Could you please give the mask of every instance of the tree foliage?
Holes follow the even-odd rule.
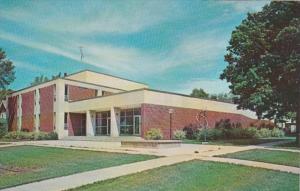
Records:
[[[1,90],[5,90],[8,85],[13,82],[15,78],[15,74],[13,62],[6,58],[6,55],[4,51],[0,48],[0,88]]]
[[[300,105],[300,47],[300,2],[276,2],[274,1],[264,7],[262,11],[256,13],[248,14],[247,18],[233,31],[227,49],[228,53],[225,55],[225,59],[228,63],[228,65],[219,78],[224,79],[231,83],[230,88],[233,94],[240,96],[236,101],[239,108],[250,109],[256,112],[259,117],[267,118],[282,117],[288,112],[297,111]]]
[[[43,75],[41,75],[36,77],[35,76],[34,80],[30,85],[32,86],[40,84],[51,80],[49,79],[49,78]],[[61,72],[60,72],[56,75],[52,75],[52,79],[50,79],[52,80],[57,79],[61,77]]]
[[[202,88],[196,89],[198,88],[194,88],[192,91],[192,93],[190,94],[192,97],[201,98],[208,98],[209,96],[209,94],[205,92]]]

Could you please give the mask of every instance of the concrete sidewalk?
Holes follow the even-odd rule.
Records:
[[[114,178],[139,172],[160,167],[163,166],[170,165],[195,159],[195,156],[191,155],[182,155],[178,156],[166,157],[144,161],[107,168],[85,172],[75,174],[67,176],[50,179],[32,183],[26,184],[19,186],[5,189],[2,191],[39,191],[43,190],[44,191],[57,191],[69,189],[96,182]]]
[[[262,168],[266,169],[279,171],[291,173],[300,175],[300,168],[289,166],[280,165],[262,162],[253,161],[237,159],[228,158],[214,157],[203,157],[199,156],[196,158],[200,160],[209,161],[218,162],[235,164],[253,167]]]

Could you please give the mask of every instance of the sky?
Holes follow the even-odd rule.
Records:
[[[191,1],[181,0],[127,0],[123,1],[111,0],[104,1],[99,0],[0,0],[0,47],[6,52],[7,56],[15,64],[16,79],[9,87],[15,90],[28,86],[36,76],[44,75],[50,77],[60,72],[69,74],[84,69],[89,69],[145,83],[154,89],[162,90],[186,94],[190,94],[193,88],[202,88],[209,93],[224,93],[229,92],[228,85],[225,81],[220,81],[219,76],[226,65],[224,58],[232,30],[241,23],[248,13],[258,11],[269,2],[263,1],[213,1],[195,0]],[[80,47],[83,51],[83,60],[81,60]]]

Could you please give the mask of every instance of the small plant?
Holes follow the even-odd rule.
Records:
[[[175,130],[174,133],[174,139],[181,140],[185,139],[186,137],[186,132],[182,130]]]
[[[5,119],[0,119],[0,138],[4,136],[8,131],[8,127],[7,122]]]
[[[220,129],[212,128],[208,128],[210,129],[202,129],[198,131],[196,135],[196,139],[200,141],[200,140],[204,140],[205,132],[206,130],[206,136],[207,140],[215,140],[219,139],[223,137],[223,131]]]
[[[197,129],[196,125],[191,124],[189,125],[184,127],[183,130],[186,134],[186,138],[189,139],[194,139],[196,138],[196,134],[198,127]]]
[[[283,137],[285,135],[284,131],[278,128],[273,128],[271,132],[271,136],[274,137]]]
[[[163,136],[160,129],[156,128],[152,128],[150,129],[146,132],[146,136],[145,134],[146,139],[151,140],[159,140],[163,138]]]
[[[270,130],[266,128],[262,128],[258,130],[256,134],[256,137],[259,138],[266,138],[271,137],[271,130]]]

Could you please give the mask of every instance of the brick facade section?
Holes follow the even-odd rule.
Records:
[[[169,139],[170,135],[170,118],[169,109],[173,109],[174,111],[172,115],[172,133],[178,129],[182,129],[187,126],[191,125],[195,125],[199,124],[196,119],[196,115],[198,114],[200,110],[194,109],[182,108],[163,106],[159,105],[147,104],[142,104],[141,109],[142,120],[142,124],[141,133],[142,137],[145,137],[145,133],[151,128],[158,128],[162,131],[164,139]],[[242,127],[247,127],[251,123],[257,123],[259,120],[252,119],[245,116],[244,115],[228,113],[211,111],[207,111],[207,116],[208,124],[209,128],[213,128],[216,122],[220,121],[222,119],[230,119],[232,123],[237,123],[237,122],[241,123]]]
[[[69,100],[72,101],[80,100],[82,99],[86,99],[94,97],[98,96],[97,95],[97,90],[93,89],[89,89],[87,88],[81,87],[70,85],[68,85],[69,96]]]
[[[35,119],[34,112],[34,100],[35,95],[34,91],[29,91],[31,92],[28,92],[21,94],[22,98],[22,105],[21,103],[22,111],[22,121],[21,130],[24,131],[30,132],[34,131],[35,127],[34,120]]]
[[[68,122],[67,120],[68,126],[68,135],[71,136],[85,136],[86,134],[86,126],[85,122],[86,114],[76,113],[69,113],[68,118]]]
[[[7,109],[8,107],[8,131],[16,131],[17,129],[17,104],[18,98],[17,96],[13,96],[8,98],[8,104]]]
[[[54,97],[55,85],[51,85],[40,89],[40,131],[47,132],[52,132],[54,129]]]

